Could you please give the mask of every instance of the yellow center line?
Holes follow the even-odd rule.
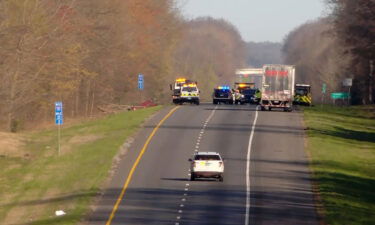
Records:
[[[106,225],[111,225],[111,223],[119,206],[119,205],[123,198],[127,188],[138,165],[150,142],[156,132],[164,122],[167,119],[181,106],[177,106],[172,109],[157,125],[153,130],[151,134],[150,134],[143,147],[132,167],[126,180],[124,184],[121,192],[113,208],[109,218],[107,222],[106,221]]]

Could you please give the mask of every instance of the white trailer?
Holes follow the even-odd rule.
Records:
[[[292,107],[294,95],[295,79],[295,67],[290,65],[274,65],[271,64],[263,66],[263,76],[262,95],[260,103],[262,111],[267,110],[272,110],[272,108],[280,108],[285,110],[283,111],[292,111]]]

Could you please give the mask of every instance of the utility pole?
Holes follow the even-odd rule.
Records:
[[[373,80],[374,66],[374,62],[371,58],[369,61],[370,70],[369,73],[369,104],[372,104],[373,102]]]

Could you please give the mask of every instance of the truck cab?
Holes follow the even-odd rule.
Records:
[[[293,104],[300,105],[310,106],[312,105],[311,86],[312,85],[306,84],[296,84],[295,87],[295,92]]]

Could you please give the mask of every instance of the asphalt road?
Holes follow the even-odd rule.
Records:
[[[254,224],[318,224],[311,189],[311,183],[306,156],[304,151],[303,129],[301,125],[301,115],[296,112],[285,112],[277,111],[267,112],[257,111],[256,106],[220,105],[203,104],[199,106],[191,105],[184,105],[175,111],[157,130],[135,170],[123,197],[111,220],[110,215],[132,168],[146,140],[158,123],[167,113],[170,108],[161,112],[151,119],[139,133],[125,156],[121,160],[112,180],[105,192],[96,209],[88,219],[88,224],[127,225],[166,224],[179,225],[187,224],[204,225],[239,224],[243,225]],[[196,150],[201,151],[215,151],[220,153],[225,160],[224,182],[209,180],[189,181],[189,159]],[[250,161],[247,160],[249,148],[249,139],[253,127]],[[247,165],[251,171],[247,177]],[[250,223],[245,223],[247,215]]]

